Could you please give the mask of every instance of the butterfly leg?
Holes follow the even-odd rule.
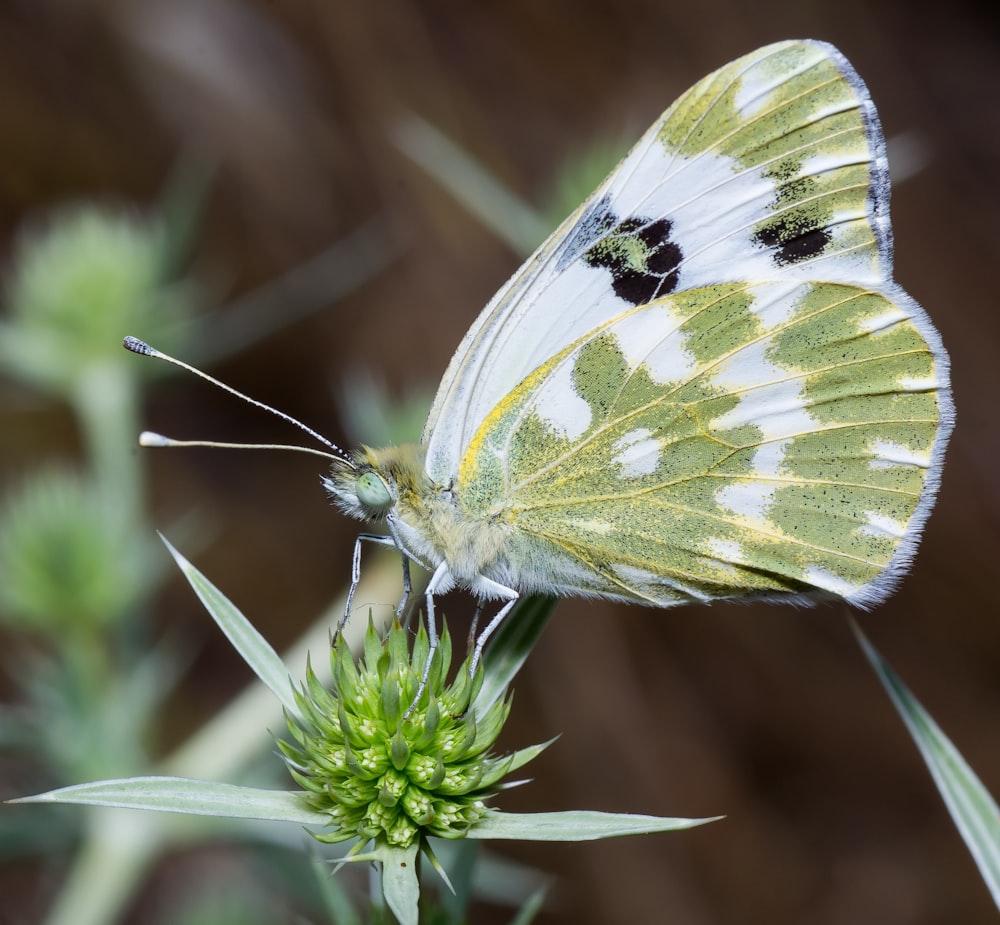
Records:
[[[404,719],[408,718],[417,705],[425,689],[429,675],[431,663],[439,642],[436,626],[434,595],[447,592],[454,584],[454,580],[446,563],[442,562],[435,570],[427,586],[425,593],[425,615],[428,639],[428,652],[418,689],[411,704],[404,715]]]
[[[478,581],[477,590],[485,590],[492,595],[507,599],[499,611],[477,637],[470,666],[470,675],[474,673],[482,656],[484,647],[492,634],[500,625],[519,599],[519,595],[517,591],[492,580],[481,577]],[[477,617],[482,606],[481,602],[477,611]]]
[[[467,648],[470,649],[473,647],[476,637],[479,621],[486,602],[484,599],[479,599],[470,625],[467,641]]]
[[[396,610],[396,616],[398,621],[402,622],[404,612],[411,593],[410,559],[404,552],[402,555],[402,594]]]
[[[350,616],[353,601],[360,579],[361,544],[366,541],[383,545],[397,546],[392,537],[375,534],[360,534],[356,539],[352,560],[351,582],[347,596],[343,615],[337,625],[334,636],[334,643],[339,638]],[[409,595],[409,576],[408,561],[404,554],[403,576],[404,574],[403,597],[400,603],[400,611]]]

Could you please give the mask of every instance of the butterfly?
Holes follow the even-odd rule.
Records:
[[[474,663],[490,634],[524,594],[593,596],[660,607],[727,599],[805,602],[832,596],[866,609],[885,599],[906,572],[933,504],[953,415],[946,349],[924,310],[893,281],[888,168],[880,123],[865,86],[845,57],[822,41],[786,41],[756,50],[705,77],[671,106],[597,189],[517,271],[474,322],[445,372],[419,444],[345,452],[331,444],[332,470],[323,483],[336,504],[349,515],[384,527],[388,534],[364,533],[355,544],[351,596],[358,584],[361,542],[392,544],[404,558],[404,605],[412,561],[431,573],[424,597],[429,636],[436,643],[434,599],[456,586],[500,606],[476,640]]]

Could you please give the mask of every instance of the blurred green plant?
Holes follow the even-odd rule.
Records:
[[[78,636],[102,632],[109,625],[125,617],[155,580],[154,558],[148,541],[135,537],[117,507],[109,510],[103,493],[86,477],[66,469],[52,469],[29,477],[4,503],[0,518],[0,620],[14,629],[46,634]]]
[[[164,571],[146,510],[144,456],[134,450],[144,387],[169,368],[137,363],[121,347],[122,335],[137,329],[178,350],[188,341],[212,341],[216,353],[233,352],[319,307],[380,271],[393,256],[369,225],[255,293],[242,296],[208,339],[193,330],[205,326],[204,289],[186,270],[205,182],[182,170],[157,208],[146,209],[83,204],[62,208],[29,223],[16,241],[3,288],[5,311],[0,320],[0,373],[11,383],[71,407],[84,453],[80,463],[42,459],[8,488],[0,502],[0,623],[8,637],[6,669],[16,690],[11,703],[0,708],[0,748],[17,762],[3,794],[126,773],[143,773],[161,765],[210,774],[219,763],[217,744],[226,741],[231,768],[241,774],[258,760],[260,707],[246,710],[249,696],[211,722],[215,748],[204,748],[197,733],[158,765],[152,758],[165,700],[185,667],[186,657],[176,644],[151,644],[150,602]],[[141,825],[116,813],[48,813],[45,823],[10,809],[0,817],[0,854],[6,859],[73,857],[45,922],[102,925],[115,922],[163,852],[217,837],[221,827]],[[258,831],[240,832],[238,838],[261,843]],[[287,851],[282,838],[262,840]]]
[[[99,490],[107,493],[106,514],[132,526],[142,517],[143,475],[131,442],[139,422],[140,382],[149,374],[126,361],[118,347],[123,329],[150,329],[179,347],[195,307],[196,286],[173,265],[174,234],[155,214],[144,215],[132,210],[82,205],[58,210],[21,233],[5,289],[7,316],[0,324],[0,369],[25,385],[68,403],[76,414],[89,462],[90,479]]]
[[[72,400],[90,378],[106,367],[121,368],[123,376],[133,377],[146,374],[124,361],[118,349],[123,330],[147,330],[177,349],[182,326],[192,313],[192,284],[182,279],[169,284],[175,268],[170,266],[167,230],[156,216],[92,206],[82,206],[53,213],[45,223],[22,234],[13,255],[13,269],[5,291],[9,317],[0,328],[0,359],[7,371],[33,386]]]

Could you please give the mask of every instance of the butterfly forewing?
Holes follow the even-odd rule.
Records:
[[[833,280],[874,285],[890,277],[884,155],[877,119],[863,86],[846,60],[833,47],[817,42],[786,42],[758,50],[706,77],[668,110],[595,193],[512,278],[481,315],[456,354],[440,388],[424,433],[430,476],[445,485],[454,478],[462,455],[487,414],[525,377],[560,350],[624,310],[673,292],[724,282],[788,278]]]
[[[727,279],[768,278],[776,273],[871,283],[883,278],[883,197],[886,192],[881,138],[871,103],[849,64],[831,47],[815,43],[786,43],[757,51],[709,76],[678,101],[649,133],[639,169],[620,178],[610,189],[616,213],[666,216],[681,255],[675,289]]]

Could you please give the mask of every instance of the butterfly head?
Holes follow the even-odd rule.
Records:
[[[390,513],[398,510],[401,505],[405,508],[417,505],[429,486],[423,463],[423,449],[412,444],[376,450],[366,446],[349,460],[334,459],[330,476],[323,477],[323,484],[339,508],[352,517],[369,522],[383,522]]]

